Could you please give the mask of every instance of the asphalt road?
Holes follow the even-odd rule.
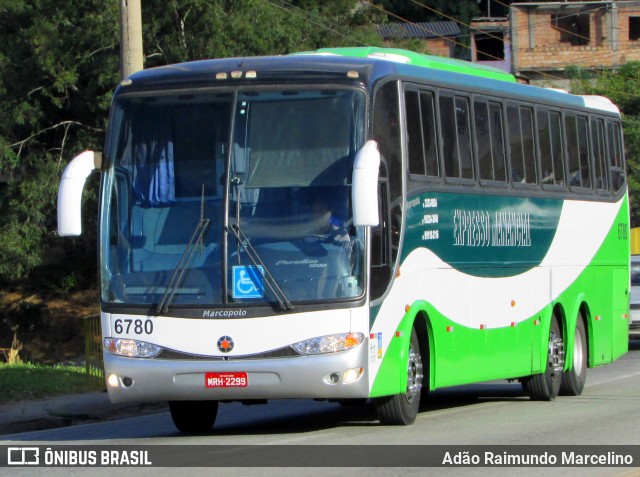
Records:
[[[242,446],[261,444],[283,446],[294,456],[298,445],[332,445],[340,447],[357,444],[379,451],[376,446],[398,445],[462,446],[491,445],[502,446],[563,445],[640,445],[640,340],[630,341],[630,352],[613,364],[589,370],[586,387],[581,397],[560,397],[552,402],[533,402],[526,397],[518,383],[496,382],[439,390],[432,393],[429,409],[421,413],[413,425],[406,427],[387,427],[378,425],[372,407],[346,408],[334,403],[303,400],[273,401],[266,405],[246,406],[236,403],[222,404],[213,431],[206,435],[183,435],[176,431],[167,412],[144,416],[50,430],[2,436],[0,445],[130,445],[135,446],[158,445],[221,446],[232,446],[236,460]],[[513,469],[481,467],[477,468],[368,468],[367,475],[405,475],[514,475]],[[556,475],[640,476],[640,467],[540,468],[517,468],[517,475],[540,475],[551,472]],[[138,469],[136,475],[162,475],[162,470],[178,476],[213,475],[273,475],[273,468],[227,468],[216,469],[206,468],[165,469]],[[106,475],[110,469],[1,469],[0,475],[30,475],[65,476],[78,472],[82,475]],[[310,468],[302,475],[363,475],[362,469]],[[301,475],[297,469],[279,469],[278,475]],[[133,469],[118,470],[118,475],[127,475]],[[368,467],[366,456],[358,465]]]

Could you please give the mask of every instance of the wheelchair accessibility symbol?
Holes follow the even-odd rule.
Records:
[[[264,270],[262,266],[233,266],[233,278],[232,282],[233,290],[233,298],[262,298],[264,295]]]

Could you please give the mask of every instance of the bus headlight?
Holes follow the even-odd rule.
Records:
[[[348,350],[358,345],[364,341],[364,333],[345,333],[339,334],[323,336],[310,339],[299,342],[292,345],[293,349],[300,354],[307,355],[320,354]]]
[[[145,342],[131,339],[117,338],[104,338],[104,344],[105,350],[112,354],[126,357],[145,358],[152,358],[157,356],[163,349],[159,346]]]

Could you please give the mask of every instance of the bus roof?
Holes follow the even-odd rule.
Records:
[[[408,64],[438,70],[448,71],[516,83],[516,77],[500,69],[456,59],[429,55],[413,52],[408,50],[391,48],[367,47],[346,47],[344,48],[325,48],[310,52],[296,53],[300,54],[332,55],[361,58],[381,59],[398,63]]]
[[[279,56],[228,58],[196,61],[147,69],[135,73],[121,83],[122,92],[167,87],[183,86],[185,82],[194,87],[212,86],[212,82],[220,84],[251,84],[258,80],[275,81],[281,84],[299,81],[347,81],[351,73],[355,73],[357,78],[371,84],[384,76],[394,76],[419,79],[443,87],[467,88],[504,97],[517,97],[531,101],[580,108],[587,108],[620,115],[618,108],[606,98],[576,95],[548,88],[518,84],[513,75],[497,69],[464,61],[415,53],[407,50],[372,47],[356,47],[352,48],[330,48]],[[231,76],[229,72],[238,72],[240,76]],[[244,72],[252,72],[251,80]]]

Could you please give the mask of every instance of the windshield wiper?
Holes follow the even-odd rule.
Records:
[[[204,217],[204,184],[202,190],[200,218],[192,234],[191,238],[187,244],[181,256],[162,297],[157,307],[158,314],[167,312],[179,285],[182,281],[186,270],[193,257],[197,244],[202,242],[205,233],[210,223],[210,219]]]
[[[264,273],[265,283],[276,299],[282,310],[286,311],[293,310],[293,306],[285,293],[280,287],[275,279],[269,271],[268,267],[264,263],[255,249],[239,226],[238,224],[231,224],[230,228],[236,237],[237,241],[247,254],[247,255],[255,267],[262,267]]]

